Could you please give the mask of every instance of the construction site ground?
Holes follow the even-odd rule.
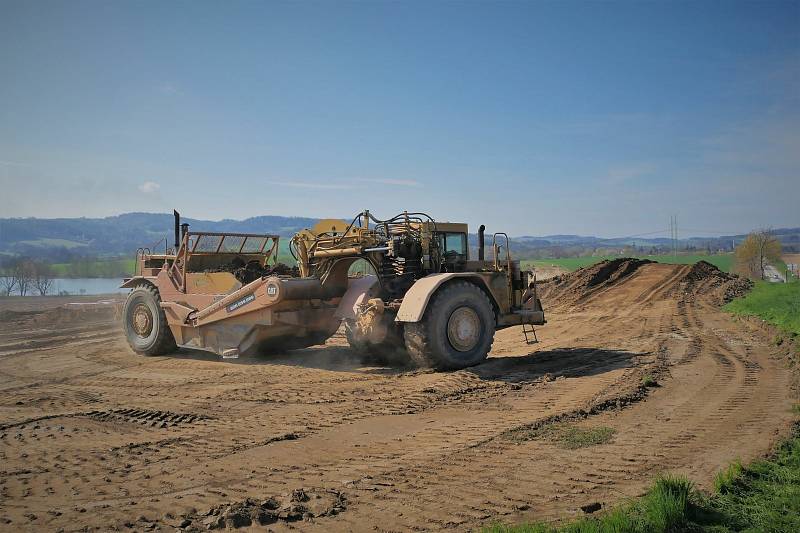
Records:
[[[795,396],[785,356],[771,341],[770,331],[752,321],[736,320],[720,309],[722,302],[746,290],[746,284],[711,267],[617,260],[553,278],[540,286],[549,324],[536,330],[540,343],[527,346],[519,326],[497,332],[489,360],[475,368],[443,373],[366,365],[349,350],[343,335],[335,335],[326,345],[277,355],[223,361],[213,354],[184,350],[165,357],[134,356],[121,333],[118,304],[72,305],[50,299],[0,299],[0,530],[201,530],[230,527],[336,531],[468,530],[499,522],[565,519],[639,495],[660,471],[682,473],[707,488],[718,470],[737,458],[746,461],[767,452],[790,427]],[[535,436],[549,424],[612,429],[608,442],[574,449]]]

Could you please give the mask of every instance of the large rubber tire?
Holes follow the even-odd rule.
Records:
[[[485,360],[492,346],[496,324],[494,311],[490,301],[484,292],[474,284],[463,281],[453,281],[441,288],[433,295],[420,322],[404,324],[405,345],[412,361],[421,367],[439,370],[451,370],[464,368],[476,365]]]
[[[370,342],[359,332],[354,320],[346,319],[344,323],[344,332],[350,348],[360,357],[363,363],[399,366],[405,366],[409,364],[409,358],[406,352],[400,328],[392,322],[388,325],[389,329],[384,340],[378,343]]]
[[[160,306],[160,296],[157,288],[152,285],[146,283],[135,286],[128,296],[123,311],[123,319],[125,332],[128,343],[136,353],[149,356],[161,355],[175,351],[177,347],[174,337],[168,326],[164,311]]]

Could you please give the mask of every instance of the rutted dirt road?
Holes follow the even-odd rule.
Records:
[[[766,452],[791,422],[790,376],[782,357],[755,326],[733,320],[717,308],[721,300],[740,289],[736,282],[707,269],[657,264],[617,264],[608,272],[589,269],[542,284],[549,325],[538,329],[540,344],[527,346],[518,327],[498,332],[490,360],[480,366],[448,374],[363,366],[338,335],[325,345],[285,355],[231,362],[198,352],[183,351],[168,357],[143,358],[130,353],[110,309],[0,312],[0,529],[186,529],[265,523],[270,529],[390,531],[452,528],[460,531],[493,522],[569,517],[593,502],[609,504],[640,493],[656,473],[664,470],[685,473],[707,485],[718,468],[738,457],[747,460]],[[617,430],[610,443],[567,451],[549,441],[518,438],[525,430],[556,420],[580,426],[607,426]],[[657,378],[659,388],[642,387],[645,374]]]

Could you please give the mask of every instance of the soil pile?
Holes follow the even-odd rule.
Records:
[[[714,303],[721,305],[729,302],[735,298],[746,294],[753,286],[752,281],[734,274],[729,274],[720,270],[715,266],[705,261],[699,261],[693,265],[690,271],[681,278],[676,286],[676,293],[688,300],[693,300],[700,295],[711,298]]]
[[[587,297],[601,288],[608,287],[617,283],[629,276],[642,266],[653,262],[647,259],[625,258],[619,258],[611,260],[605,260],[590,266],[582,268],[574,272],[557,276],[539,283],[538,288],[540,297],[546,305],[565,304],[575,303]]]
[[[752,287],[752,282],[733,274],[725,273],[706,261],[700,261],[692,265],[678,265],[660,264],[647,260],[631,258],[621,258],[612,260],[606,260],[565,275],[557,276],[539,283],[539,296],[543,301],[545,309],[567,308],[585,302],[613,286],[621,285],[629,280],[634,272],[649,264],[647,273],[640,277],[638,283],[626,283],[623,293],[629,294],[631,302],[641,303],[658,299],[670,298],[685,301],[695,301],[699,296],[715,305],[722,305],[737,297],[747,293]],[[651,288],[647,286],[648,280],[656,273],[651,269],[660,269],[672,272],[668,277]]]

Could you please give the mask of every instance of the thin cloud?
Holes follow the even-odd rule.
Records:
[[[270,181],[269,184],[280,186],[297,188],[314,189],[340,190],[353,189],[357,187],[354,183],[338,182],[328,182],[324,183],[318,182],[276,181]],[[406,187],[421,187],[420,183],[413,180],[391,179],[376,179],[358,178],[349,181],[360,183],[369,183],[373,184]]]
[[[288,187],[314,189],[353,189],[352,185],[345,184],[329,183],[298,182],[289,182],[271,181],[267,184]]]
[[[160,189],[160,184],[156,182],[152,181],[146,181],[138,187],[141,192],[147,194],[152,194],[156,192]]]
[[[0,165],[7,166],[9,166],[28,167],[29,165],[22,163],[4,160],[0,160]]]
[[[417,181],[413,180],[393,179],[358,179],[355,181],[369,183],[398,186],[407,187],[419,187],[422,185]]]
[[[158,88],[159,92],[163,94],[172,96],[173,95],[182,95],[183,93],[176,85],[170,82],[163,82]]]
[[[613,168],[609,171],[606,177],[606,181],[610,184],[622,184],[653,173],[656,169],[655,165],[647,163],[643,163],[641,164],[634,164],[621,166]]]

